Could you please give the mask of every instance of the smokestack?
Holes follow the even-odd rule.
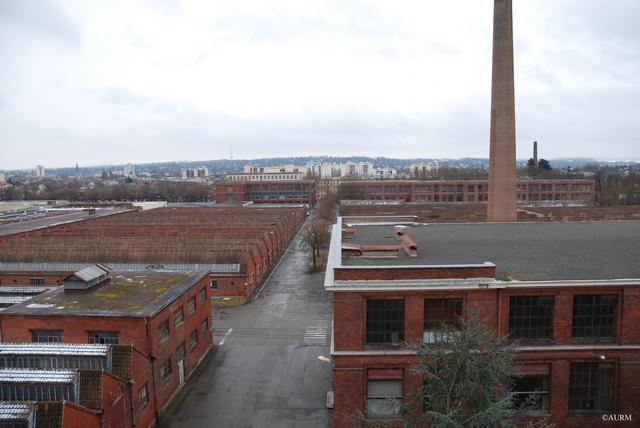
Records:
[[[514,84],[512,12],[512,0],[494,0],[493,47],[492,72],[491,118],[490,131],[490,155],[489,188],[487,215],[487,222],[498,222],[517,221],[516,197],[515,120]]]
[[[536,166],[538,163],[538,145],[537,141],[534,141],[533,144],[533,159]]]

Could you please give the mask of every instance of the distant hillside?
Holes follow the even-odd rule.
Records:
[[[287,164],[304,165],[308,162],[313,161],[336,163],[369,161],[373,163],[375,167],[391,167],[400,170],[407,170],[410,165],[416,163],[438,161],[442,167],[451,168],[487,168],[489,163],[487,158],[434,159],[430,158],[420,158],[404,159],[380,157],[353,156],[347,157],[322,156],[308,156],[304,157],[285,157],[229,160],[229,159],[193,161],[179,161],[135,164],[135,172],[145,172],[162,175],[173,176],[177,175],[182,168],[190,168],[202,166],[206,166],[212,174],[221,174],[226,172],[241,171],[244,165],[251,164],[258,166],[270,166]],[[604,166],[611,166],[631,164],[638,165],[636,161],[603,161],[590,158],[559,158],[549,160],[554,167],[559,168],[569,167],[576,168],[583,167],[588,164],[596,164]],[[108,171],[123,171],[124,165],[105,165],[80,167],[80,173],[85,176]],[[47,168],[47,175],[73,175],[76,171],[74,166],[64,168]],[[13,171],[7,171],[7,176],[28,174],[30,170],[17,170]],[[526,159],[518,159],[518,166],[526,165]]]

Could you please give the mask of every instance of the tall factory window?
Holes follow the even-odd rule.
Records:
[[[572,337],[579,339],[614,339],[616,336],[616,329],[617,295],[575,295],[573,303],[573,314]]]
[[[379,369],[367,369],[366,413],[368,418],[393,418],[401,415],[403,403],[403,369],[385,368]]]
[[[196,309],[196,299],[197,298],[193,297],[188,300],[188,314],[191,315],[195,313]]]
[[[169,357],[164,363],[161,367],[161,368],[160,372],[162,381],[166,383],[170,377],[172,372],[172,364],[171,357]]]
[[[513,393],[513,399],[515,407],[518,408],[526,404],[528,413],[545,414],[549,413],[549,379],[548,375],[531,375],[517,378],[514,382]]]
[[[33,330],[32,333],[32,342],[49,343],[57,343],[61,342],[61,332],[58,330]]]
[[[426,299],[424,302],[424,328],[423,339],[424,343],[433,343],[442,335],[441,333],[449,327],[454,327],[458,326],[462,315],[462,298],[455,298],[453,299]]]
[[[570,371],[569,406],[570,412],[577,413],[594,413],[609,412],[613,410],[613,390],[614,374],[613,364],[607,363],[572,363]]]
[[[118,344],[119,333],[117,332],[92,331],[88,333],[89,343],[96,344]]]
[[[366,339],[366,344],[383,344],[400,345],[404,338],[404,300],[367,300]]]
[[[170,333],[169,332],[169,323],[170,322],[166,321],[162,323],[158,329],[158,333],[159,341],[160,344],[164,343],[168,338]]]
[[[509,319],[509,337],[512,339],[518,339],[526,341],[551,340],[553,337],[553,328],[554,296],[510,296]]]

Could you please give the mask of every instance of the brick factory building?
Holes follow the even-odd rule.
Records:
[[[255,204],[305,204],[311,206],[315,206],[316,200],[316,183],[312,180],[282,180],[280,181],[259,181],[229,182],[220,183],[216,184],[214,197],[217,203],[252,202]]]
[[[114,216],[96,219],[90,222],[79,222],[29,230],[26,223],[19,234],[9,235],[0,243],[0,286],[56,286],[71,273],[96,263],[105,264],[117,270],[169,269],[174,270],[207,270],[211,272],[210,281],[213,296],[237,296],[245,298],[253,292],[283,253],[306,217],[304,208],[296,207],[225,207],[221,208],[162,208],[146,211],[134,211]],[[4,226],[0,226],[0,234]]]
[[[488,180],[423,181],[405,180],[391,180],[389,181],[343,181],[340,185],[340,194],[342,199],[419,202],[460,202],[469,203],[486,202],[488,198]],[[517,184],[517,199],[520,204],[557,203],[592,204],[596,202],[596,184],[594,180],[586,179],[555,179],[553,180],[520,180]]]
[[[209,290],[210,280],[208,271],[136,271],[110,272],[99,266],[93,266],[66,278],[63,285],[29,300],[4,309],[0,313],[0,331],[3,342],[101,343],[128,346],[128,369],[133,386],[129,405],[138,426],[147,427],[157,420],[158,413],[164,409],[176,392],[212,347],[212,322]],[[126,371],[120,358],[119,368],[120,378],[128,378],[121,371]]]
[[[640,393],[640,311],[640,249],[637,238],[640,234],[640,221],[610,221],[588,222],[422,224],[397,218],[339,218],[333,230],[324,288],[333,293],[333,323],[332,346],[334,397],[334,427],[351,427],[349,419],[360,412],[380,420],[398,420],[390,405],[380,412],[380,395],[402,401],[423,384],[423,380],[409,369],[418,363],[418,356],[403,345],[407,342],[432,343],[442,325],[453,323],[456,316],[468,317],[474,311],[496,335],[517,339],[516,365],[521,377],[515,384],[515,392],[535,391],[537,405],[530,415],[545,418],[559,427],[611,427],[600,415],[637,413]]]

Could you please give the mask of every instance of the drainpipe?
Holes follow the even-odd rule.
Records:
[[[156,423],[159,423],[159,416],[157,400],[158,393],[156,383],[155,363],[156,357],[151,353],[152,349],[152,342],[151,338],[149,318],[145,317],[145,323],[147,331],[147,338],[149,350],[149,357],[151,365],[152,379],[154,403],[154,412]]]

